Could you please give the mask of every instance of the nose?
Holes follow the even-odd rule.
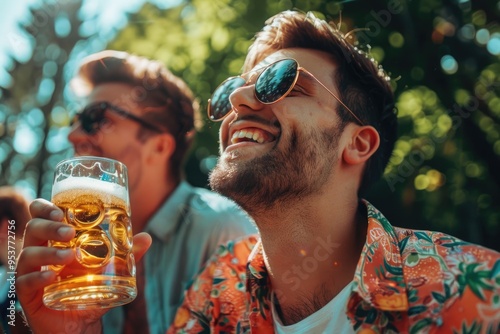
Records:
[[[94,146],[91,141],[91,137],[83,131],[79,122],[75,122],[72,126],[70,131],[68,135],[68,139],[71,143],[73,147],[75,155],[89,155],[92,151]]]
[[[251,112],[260,111],[264,106],[261,102],[256,99],[254,92],[255,84],[247,85],[238,88],[230,94],[229,99],[235,113],[239,114],[247,112]]]
[[[85,139],[85,137],[89,137],[83,131],[79,122],[75,122],[71,127],[70,131],[68,135],[68,139],[73,145],[74,147],[75,143],[76,143]]]

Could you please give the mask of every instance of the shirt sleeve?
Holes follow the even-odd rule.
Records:
[[[247,302],[245,286],[246,278],[246,264],[250,253],[257,241],[257,235],[246,237],[219,246],[216,252],[209,260],[199,274],[193,281],[186,291],[182,305],[178,308],[175,318],[167,333],[201,333],[224,332],[234,332],[239,320],[246,309]]]
[[[189,333],[210,332],[210,324],[212,320],[212,306],[210,302],[210,294],[212,289],[213,273],[216,269],[217,257],[214,255],[207,263],[205,267],[192,283],[185,293],[184,301],[178,309],[173,322],[167,332],[168,334],[175,333]]]

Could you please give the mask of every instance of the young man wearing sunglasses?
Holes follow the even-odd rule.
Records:
[[[499,309],[500,291],[500,253],[436,232],[408,230],[391,226],[380,212],[360,196],[381,174],[391,154],[396,137],[396,119],[393,96],[385,72],[363,54],[347,43],[343,34],[333,27],[309,14],[287,11],[274,16],[256,37],[247,57],[242,76],[229,79],[216,89],[209,103],[209,118],[223,121],[220,130],[221,155],[209,183],[217,191],[232,198],[251,214],[259,229],[259,235],[228,243],[227,247],[219,249],[188,290],[169,332],[174,333],[224,332],[253,333],[413,333],[473,331],[496,334],[500,329]],[[53,249],[34,249],[35,242],[57,236],[62,225],[41,220],[30,227],[25,249],[19,260],[18,287],[26,289],[20,301],[35,297],[36,290],[49,283],[52,275],[33,270],[43,261],[29,260],[29,254],[44,254],[51,263],[64,263],[74,256],[58,257]],[[99,329],[98,314],[86,323],[76,315],[66,314],[68,320],[75,321],[81,330]],[[37,328],[47,328],[32,309],[27,319]],[[148,243],[147,235],[137,235],[138,255],[143,253]],[[33,211],[38,217],[50,218],[51,207],[45,206]],[[74,233],[70,229],[67,235],[58,237],[62,242]],[[26,290],[29,283],[36,287]]]
[[[197,118],[197,104],[191,91],[181,79],[175,76],[159,62],[121,52],[108,50],[90,56],[84,60],[71,84],[73,91],[84,99],[85,107],[76,115],[69,137],[76,155],[102,156],[122,161],[127,167],[128,171],[133,232],[147,231],[153,238],[151,248],[142,262],[138,264],[137,276],[138,296],[134,302],[107,312],[103,322],[105,333],[135,333],[139,332],[164,333],[171,323],[177,307],[181,304],[186,284],[191,280],[220,244],[256,231],[247,214],[230,200],[205,189],[193,187],[183,179],[183,163],[194,137]]]

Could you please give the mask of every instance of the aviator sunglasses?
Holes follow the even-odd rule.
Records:
[[[302,71],[306,73],[311,77],[325,89],[362,125],[364,124],[354,113],[351,109],[344,104],[338,97],[311,73],[304,68],[299,66],[298,62],[294,59],[286,59],[279,60],[266,66],[255,80],[254,91],[255,98],[260,102],[264,104],[272,104],[281,100],[287,96],[293,88],[299,77],[299,72]],[[236,89],[243,86],[248,82],[241,76],[235,76],[227,79],[217,87],[208,102],[208,117],[213,121],[221,121],[231,112],[232,108],[229,97]]]
[[[120,116],[135,122],[151,130],[158,132],[164,132],[162,129],[146,121],[135,115],[107,102],[98,102],[85,107],[82,111],[77,113],[71,124],[75,124],[76,122],[80,122],[82,130],[89,135],[96,134],[104,123],[106,111],[110,111]]]

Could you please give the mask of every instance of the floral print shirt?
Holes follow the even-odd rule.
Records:
[[[353,288],[347,306],[347,316],[353,327],[353,332],[366,334],[371,333],[481,333],[500,334],[500,253],[456,238],[439,232],[421,231],[393,227],[381,213],[369,203],[364,200],[368,214],[367,238],[355,272]],[[251,236],[221,247],[191,285],[168,333],[274,333],[271,306],[272,289],[264,261],[262,249],[258,236]]]

